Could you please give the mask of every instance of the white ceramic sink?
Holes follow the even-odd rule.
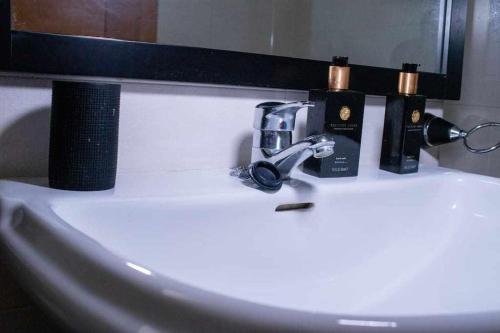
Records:
[[[82,193],[59,191],[15,181],[0,181],[0,234],[4,252],[26,287],[50,310],[74,329],[82,331],[126,331],[144,333],[170,331],[369,332],[499,332],[500,326],[500,180],[433,167],[417,174],[401,176],[379,171],[363,170],[358,178],[321,180],[300,173],[278,193],[268,194],[244,186],[226,171],[190,172],[119,178],[116,190],[97,193]],[[313,202],[310,209],[275,212],[277,205]]]

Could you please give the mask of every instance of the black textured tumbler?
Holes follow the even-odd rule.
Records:
[[[53,188],[68,190],[89,191],[105,190],[113,188],[115,184],[117,160],[120,95],[120,85],[112,84],[54,81],[53,86],[49,159],[49,185]]]

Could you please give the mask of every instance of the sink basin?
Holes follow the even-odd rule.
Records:
[[[376,170],[362,170],[358,178],[320,179],[299,173],[277,193],[271,194],[247,188],[225,171],[187,172],[118,178],[116,190],[84,193],[53,190],[32,182],[0,181],[0,234],[3,251],[24,285],[38,300],[71,328],[81,331],[161,332],[165,331],[334,332],[500,332],[500,206],[495,198],[500,198],[500,180],[438,168],[423,168],[419,173],[402,176]]]

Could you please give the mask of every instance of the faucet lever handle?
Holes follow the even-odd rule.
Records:
[[[262,103],[256,106],[256,111],[254,123],[254,128],[261,130],[284,131],[293,131],[295,124],[296,114],[301,108],[313,106],[315,105],[308,101],[297,101],[289,103],[270,102]]]
[[[289,115],[295,117],[296,112],[305,107],[315,106],[314,105],[314,104],[308,101],[295,101],[297,102],[286,103],[276,106],[272,108],[272,112],[266,116],[275,115],[280,115],[287,116]]]

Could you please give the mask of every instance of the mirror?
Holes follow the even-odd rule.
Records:
[[[308,59],[329,61],[333,55],[349,55],[351,63],[380,67],[399,68],[403,61],[421,63],[421,71],[441,73],[447,16],[446,0],[209,0],[12,0],[12,30],[111,38],[181,46],[188,46]]]

